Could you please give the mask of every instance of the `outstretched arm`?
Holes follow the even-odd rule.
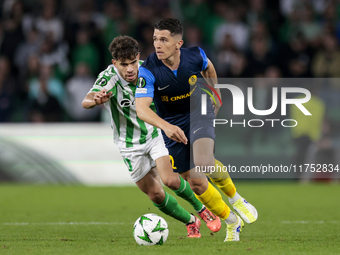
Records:
[[[112,94],[112,92],[107,93],[107,91],[108,90],[104,89],[98,92],[91,92],[86,95],[82,102],[82,106],[87,109],[93,108],[97,105],[103,104],[103,103],[107,102]]]
[[[187,139],[183,131],[183,130],[176,126],[169,123],[158,116],[150,107],[151,104],[153,99],[150,97],[139,97],[141,98],[136,98],[136,104],[137,116],[142,120],[158,128],[162,129],[167,136],[171,139],[177,142],[187,144]]]

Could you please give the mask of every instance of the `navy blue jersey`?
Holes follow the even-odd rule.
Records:
[[[168,122],[181,128],[186,134],[190,142],[189,134],[191,121],[202,117],[200,113],[201,109],[201,93],[207,93],[200,89],[201,87],[206,89],[202,83],[198,82],[198,78],[202,78],[200,73],[208,67],[208,59],[204,51],[198,47],[192,47],[190,48],[181,48],[180,63],[177,70],[172,70],[168,67],[157,57],[156,53],[151,54],[143,63],[139,69],[139,79],[135,95],[136,98],[145,97],[152,97],[154,102],[159,116]],[[207,116],[204,117],[210,119],[215,117],[213,108],[209,97],[207,97]],[[162,132],[167,148],[174,146],[176,142],[170,139]]]
[[[156,53],[151,54],[144,62],[139,69],[139,81],[135,96],[136,98],[143,97],[150,97],[154,100],[157,110],[159,116],[172,124],[180,126],[188,124],[188,117],[193,110],[193,107],[200,110],[200,103],[202,90],[198,89],[201,85],[197,82],[197,78],[202,78],[200,72],[206,69],[208,64],[208,60],[204,51],[198,47],[192,47],[190,48],[181,48],[180,61],[178,69],[173,71],[171,69],[164,65],[162,61],[158,59]],[[208,111],[213,112],[211,103],[208,103]]]

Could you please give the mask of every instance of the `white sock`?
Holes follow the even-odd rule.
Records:
[[[195,222],[196,220],[195,216],[191,214],[190,217],[191,215],[191,217],[188,223],[186,224],[190,224]]]
[[[238,220],[236,215],[235,215],[233,211],[230,211],[230,213],[227,219],[225,219],[226,224],[232,224],[237,223]]]
[[[241,197],[238,193],[237,191],[234,196],[235,197],[229,198],[228,197],[230,204],[234,204],[237,200],[241,198]]]
[[[195,212],[200,213],[207,208],[205,206],[204,204],[201,209],[198,211]]]

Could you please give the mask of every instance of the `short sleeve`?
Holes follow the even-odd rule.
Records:
[[[93,86],[90,90],[89,93],[92,92],[98,92],[104,89],[105,89],[109,92],[112,92],[112,96],[116,94],[117,92],[117,86],[119,82],[119,78],[113,68],[112,68],[104,71],[99,74],[98,77]]]
[[[143,67],[140,67],[139,70],[139,74],[137,84],[137,88],[135,93],[135,97],[138,98],[145,97],[149,97],[153,98],[154,96],[154,88],[155,78],[153,74],[147,69]]]
[[[208,59],[206,55],[206,54],[203,49],[199,48],[201,56],[202,56],[203,60],[202,69],[201,71],[203,71],[207,68],[208,64]]]

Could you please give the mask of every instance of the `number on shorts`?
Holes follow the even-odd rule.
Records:
[[[127,167],[130,172],[132,171],[132,167],[131,162],[128,158],[123,158],[124,161]]]
[[[172,156],[170,155],[169,154],[171,163],[173,169],[177,169],[177,167],[175,167],[174,162],[174,160]]]

